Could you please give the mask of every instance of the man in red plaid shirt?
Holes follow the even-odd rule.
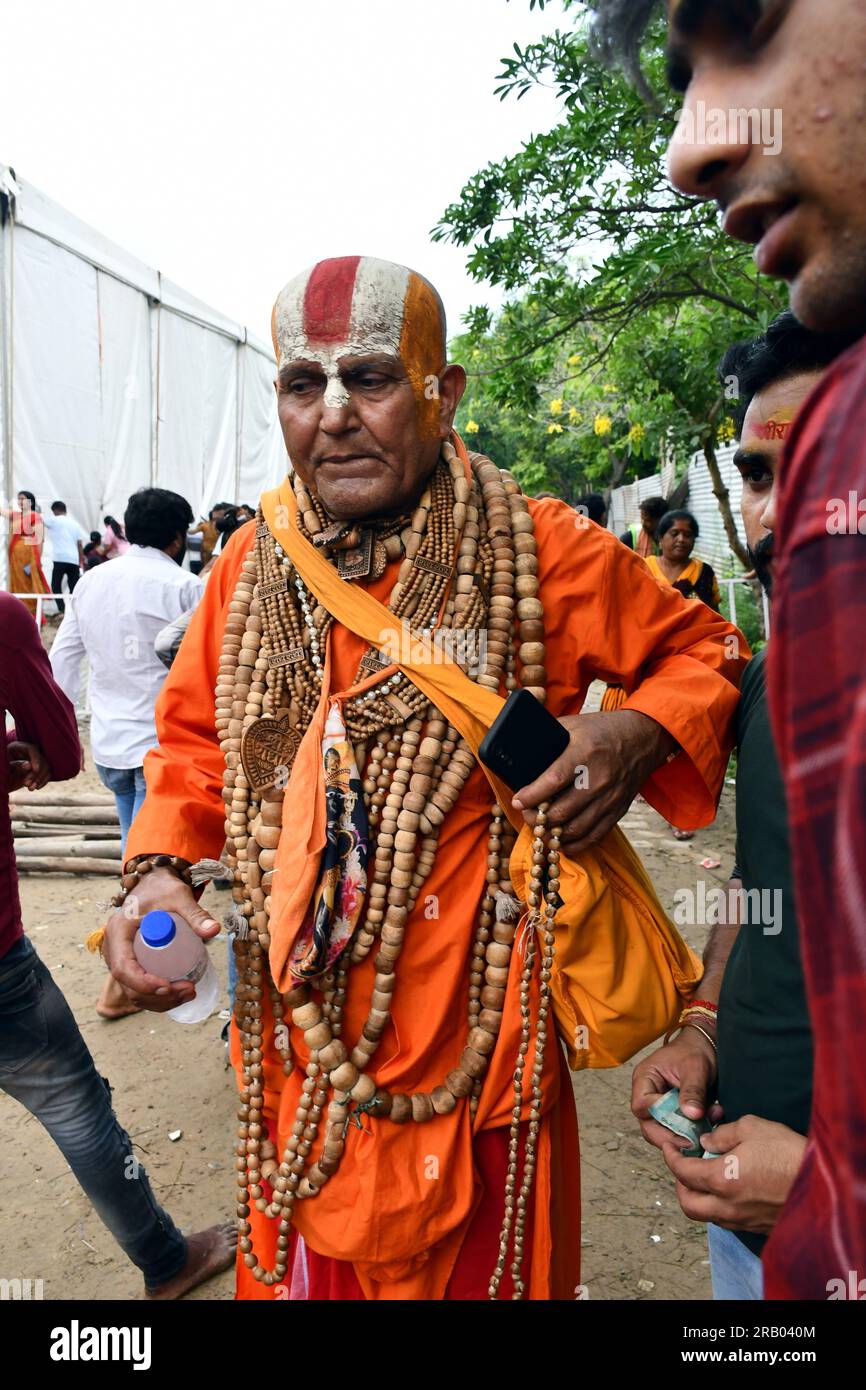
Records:
[[[866,1298],[866,674],[866,289],[866,9],[861,0],[669,0],[669,77],[684,97],[681,124],[668,152],[671,179],[682,192],[719,202],[729,234],[754,245],[759,270],[789,281],[792,309],[807,328],[846,333],[853,345],[830,369],[790,430],[778,522],[779,552],[769,684],[774,727],[785,776],[809,1004],[815,1039],[814,1099],[810,1141],[800,1173],[764,1256],[767,1298]],[[634,73],[646,24],[661,7],[655,0],[596,0],[598,42]],[[757,110],[761,122],[709,121],[707,113]]]

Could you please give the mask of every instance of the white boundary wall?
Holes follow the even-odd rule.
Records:
[[[286,469],[285,448],[278,427],[273,387],[275,364],[270,347],[102,237],[0,164],[0,463],[5,505],[24,487],[35,493],[44,511],[59,497],[86,531],[101,529],[105,513],[122,517],[130,493],[140,486],[161,485],[185,495],[197,517],[220,499],[255,504],[262,489],[277,484]]]
[[[701,532],[694,552],[710,563],[720,578],[742,574],[742,567],[730,549],[712,482],[703,454],[699,452],[692,457],[688,467],[689,492],[684,506],[695,515]],[[673,475],[665,472],[615,490],[611,493],[608,527],[618,535],[623,533],[629,524],[639,522],[639,505],[646,497],[666,494],[673,488]],[[745,535],[740,514],[742,479],[733,462],[736,444],[719,448],[717,453],[721,477],[730,494],[730,505],[740,538],[745,545]]]

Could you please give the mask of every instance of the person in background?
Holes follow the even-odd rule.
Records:
[[[67,580],[69,593],[73,593],[84,566],[84,544],[87,540],[87,534],[80,525],[68,516],[65,502],[58,500],[51,504],[51,515],[43,516],[43,524],[51,539],[53,555],[51,586],[52,592],[58,596],[62,593],[63,579]],[[64,602],[59,596],[56,601],[59,615],[64,614]]]
[[[106,559],[113,559],[118,558],[128,552],[130,545],[123,526],[112,515],[104,516],[105,531],[102,533],[100,545],[101,552]]]
[[[239,522],[242,524],[255,518],[255,510],[248,504],[240,504],[236,509]]]
[[[43,517],[37,506],[35,494],[23,488],[17,495],[18,509],[0,508],[0,514],[9,520],[8,569],[10,592],[17,595],[28,594],[48,594],[50,590],[41,566],[41,551],[43,540]],[[37,610],[35,601],[23,599],[25,605],[35,618]]]
[[[0,592],[0,704],[15,720],[0,761],[0,1089],[27,1109],[51,1135],[100,1219],[143,1275],[147,1298],[173,1300],[230,1266],[234,1258],[234,1237],[228,1226],[215,1226],[185,1238],[155,1198],[146,1172],[134,1155],[132,1143],[113,1112],[109,1082],[101,1077],[66,1000],[23,930],[9,810],[9,792],[23,787],[33,791],[51,782],[77,777],[83,760],[73,707],[52,678],[49,661],[33,623],[13,596]]]
[[[167,671],[153,648],[158,632],[168,623],[197,605],[204,589],[200,580],[181,567],[192,512],[186,500],[172,491],[146,487],[131,495],[124,518],[130,550],[113,563],[104,565],[82,576],[52,649],[51,662],[57,682],[74,704],[78,694],[82,656],[87,655],[90,665],[91,747],[99,779],[115,795],[124,850],[129,827],[145,797],[144,756],[157,742],[153,709]],[[116,1018],[135,1010],[109,977],[96,1010],[105,1018]]]
[[[770,723],[766,689],[766,646],[745,668],[738,711],[737,824],[736,862],[728,885],[728,919],[713,926],[704,955],[705,973],[698,991],[708,1009],[634,1069],[632,1106],[646,1140],[659,1146],[677,1180],[677,1195],[685,1215],[706,1222],[714,1296],[718,1299],[755,1299],[763,1297],[761,1254],[803,1161],[812,1102],[813,1039],[808,1016],[796,910],[785,793]],[[735,420],[739,445],[733,461],[743,479],[741,508],[751,563],[766,593],[771,596],[774,571],[777,483],[785,462],[781,423],[792,421],[840,349],[837,341],[809,332],[786,310],[758,337],[729,348],[718,370],[721,381],[738,379],[740,396]],[[737,1155],[740,1176],[731,1181],[723,1164],[683,1158],[670,1132],[653,1122],[648,1108],[672,1085],[680,1088],[680,1108],[692,1118],[722,1122],[706,1145],[711,1152]]]
[[[106,558],[101,552],[101,533],[97,531],[90,531],[90,541],[83,546],[84,567],[86,571],[106,562]]]
[[[194,527],[190,528],[190,534],[201,537],[201,566],[199,572],[208,565],[217,548],[220,536],[216,522],[231,505],[227,503],[217,503],[210,509],[207,520],[202,518]]]
[[[658,523],[657,534],[660,554],[645,556],[645,561],[654,577],[673,586],[688,600],[700,599],[715,611],[720,612],[720,594],[715,574],[711,566],[692,554],[699,532],[698,522],[692,513],[686,510],[680,509],[666,512]]]
[[[218,552],[221,552],[226,542],[238,527],[242,524],[238,518],[236,509],[231,503],[220,503],[215,507],[213,515],[215,525],[219,538],[216,548]]]
[[[603,528],[606,528],[608,512],[607,504],[601,493],[587,493],[580,497],[575,504],[575,509]]]
[[[667,500],[659,495],[645,499],[640,505],[640,524],[632,523],[620,537],[621,542],[633,550],[643,558],[658,553],[657,534],[658,523],[668,510]]]

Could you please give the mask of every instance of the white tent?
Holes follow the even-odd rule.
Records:
[[[6,504],[23,487],[35,493],[43,511],[58,497],[86,530],[100,528],[105,513],[122,517],[129,494],[142,485],[164,486],[185,495],[197,516],[219,500],[255,503],[262,488],[275,483],[285,471],[285,451],[277,422],[273,387],[274,361],[270,347],[250,336],[245,328],[198,301],[61,208],[0,163],[0,458]]]

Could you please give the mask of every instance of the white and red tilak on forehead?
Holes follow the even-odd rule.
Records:
[[[272,326],[274,346],[279,368],[290,362],[314,362],[322,366],[327,378],[325,405],[334,406],[347,404],[349,396],[339,374],[340,359],[381,353],[401,359],[423,415],[436,414],[436,400],[430,386],[445,365],[445,319],[441,301],[435,289],[422,276],[403,266],[374,258],[357,256],[323,260],[289,282],[281,292],[273,309]]]

